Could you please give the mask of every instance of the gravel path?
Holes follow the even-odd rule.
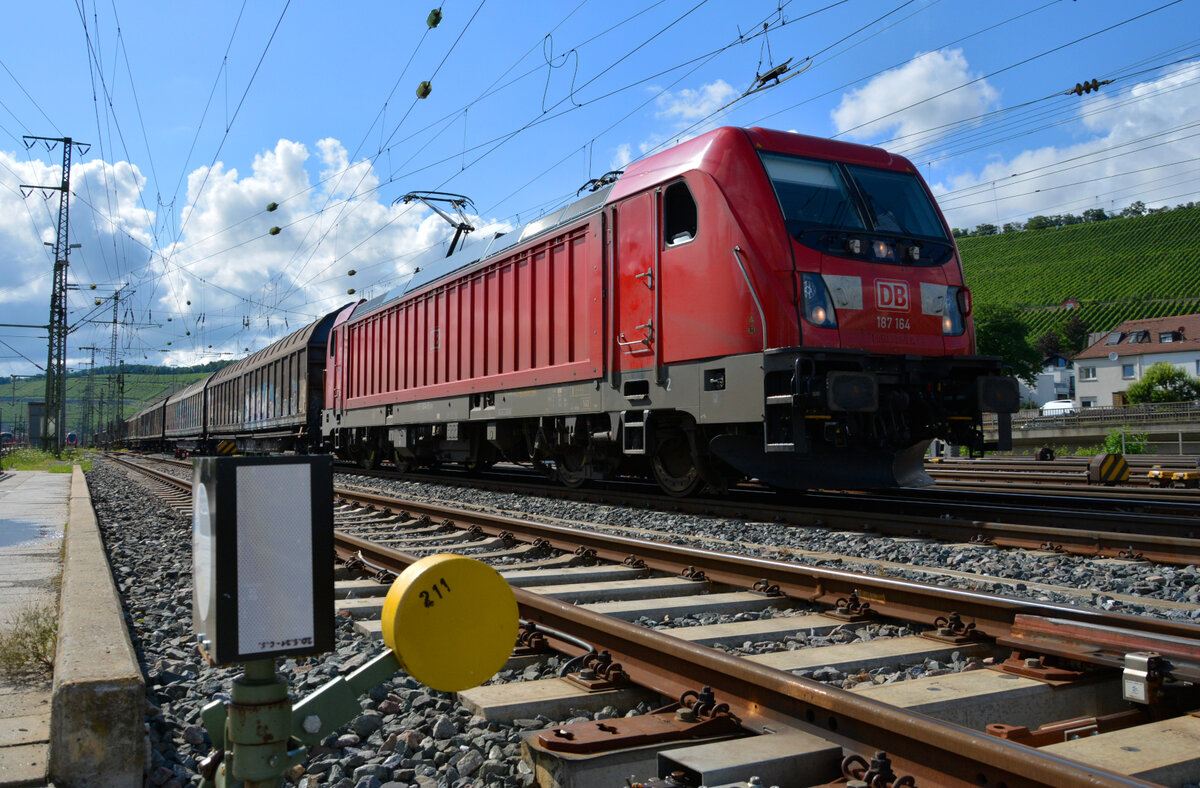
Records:
[[[192,644],[190,521],[147,494],[144,488],[101,460],[88,476],[101,529],[124,602],[131,634],[147,680],[148,785],[175,788],[198,785],[197,762],[210,750],[209,738],[199,723],[200,708],[214,698],[226,698],[236,670],[203,666]],[[695,546],[828,565],[839,561],[802,552],[834,553],[916,566],[943,567],[1013,579],[993,590],[1071,604],[1079,600],[1032,588],[1036,582],[1095,588],[1090,603],[1110,609],[1123,606],[1112,594],[1143,594],[1147,597],[1200,601],[1195,566],[1183,570],[1055,556],[1038,558],[1027,553],[866,536],[849,538],[836,532],[632,510],[413,483],[340,476],[338,483],[382,489],[398,495],[503,510],[524,517],[605,524],[611,530],[628,535],[631,530],[677,535]],[[522,734],[561,723],[645,713],[646,707],[574,713],[565,721],[540,716],[507,724],[489,723],[457,705],[451,695],[428,690],[401,673],[361,699],[365,712],[312,750],[310,759],[290,777],[302,788],[410,788],[533,785],[533,776],[519,757]],[[320,657],[285,661],[280,667],[295,697],[306,695],[334,677],[348,673],[378,653],[383,645],[355,637],[349,619],[338,619],[338,650]],[[844,675],[830,666],[800,673],[805,676],[847,688],[864,682],[883,683],[982,667],[975,659],[961,659],[956,652],[946,663],[934,661]],[[906,626],[845,624],[826,634],[800,633],[782,642],[748,642],[725,650],[742,655],[913,634]],[[704,615],[665,621],[642,620],[637,623],[658,629],[808,612],[768,610],[729,617]],[[503,671],[492,682],[520,681],[557,675],[563,661],[555,657],[521,671]],[[920,570],[905,568],[891,574],[919,576]],[[965,579],[963,587],[981,587],[978,580]],[[1173,614],[1200,620],[1200,612]],[[1125,603],[1124,610],[1141,612],[1136,604]]]

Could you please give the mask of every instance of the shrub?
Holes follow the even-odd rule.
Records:
[[[0,672],[15,677],[41,674],[48,678],[52,676],[57,635],[57,621],[56,610],[53,605],[27,606],[12,614],[7,628],[0,632]]]
[[[1124,426],[1113,430],[1107,434],[1102,448],[1105,453],[1144,454],[1148,452],[1148,432],[1130,432],[1128,428]]]

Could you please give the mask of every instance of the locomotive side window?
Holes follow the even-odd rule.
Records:
[[[838,228],[864,230],[865,224],[848,191],[842,176],[835,163],[764,153],[761,157],[775,191],[790,231],[794,232],[817,228]]]
[[[667,246],[673,246],[691,241],[696,237],[698,227],[697,206],[685,181],[679,181],[666,187],[663,197],[663,237]]]

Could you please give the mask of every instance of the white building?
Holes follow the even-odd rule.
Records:
[[[1157,362],[1170,362],[1193,376],[1200,377],[1200,314],[1126,321],[1079,353],[1074,359],[1077,400],[1082,408],[1126,405],[1125,391],[1132,384],[1141,379],[1146,369]]]
[[[1055,356],[1045,360],[1041,371],[1036,378],[1034,387],[1030,387],[1025,381],[1018,379],[1022,403],[1032,403],[1040,407],[1050,401],[1068,399],[1073,399],[1075,395],[1075,373],[1073,363],[1070,359],[1060,356]]]

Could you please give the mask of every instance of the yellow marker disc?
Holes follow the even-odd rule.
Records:
[[[518,627],[518,608],[509,584],[490,566],[474,559],[450,554],[439,554],[420,559],[401,574],[389,590],[382,610],[382,633],[384,641],[411,676],[433,689],[450,692],[477,686],[495,674],[507,661],[516,642]]]

